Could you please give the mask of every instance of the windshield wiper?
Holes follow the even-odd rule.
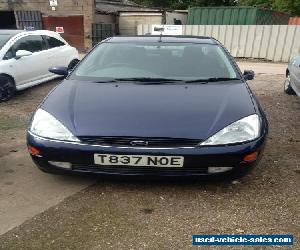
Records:
[[[139,77],[135,77],[137,78],[117,78],[113,80],[118,81],[130,81],[146,83],[155,83],[172,82],[182,82],[182,80],[177,79],[161,78]]]
[[[93,81],[96,83],[111,83],[118,82],[116,80],[112,79],[107,79],[109,80],[105,80]]]
[[[206,78],[190,80],[171,79],[169,78],[159,78],[141,77],[137,77],[133,78],[116,78],[104,80],[96,81],[96,83],[102,83],[121,82],[133,82],[146,83],[157,84],[173,82],[193,83],[200,83],[205,84],[209,82],[219,82],[224,81],[241,80],[238,78],[227,78],[223,77],[215,78]]]
[[[220,77],[216,77],[214,78],[199,79],[184,81],[187,83],[195,83],[200,82],[206,84],[204,83],[213,82],[229,81],[236,80],[241,80],[238,78],[232,78]]]

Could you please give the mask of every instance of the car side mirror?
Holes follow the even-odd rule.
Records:
[[[16,53],[16,54],[15,58],[17,59],[21,59],[20,58],[32,55],[32,52],[25,50],[18,50]]]
[[[245,80],[253,80],[255,76],[255,72],[251,70],[245,70],[243,74],[244,81]]]
[[[59,66],[55,66],[57,67],[53,67],[49,68],[49,72],[65,77],[67,77],[69,73],[68,69],[67,67]]]

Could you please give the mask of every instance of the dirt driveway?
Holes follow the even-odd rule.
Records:
[[[0,103],[0,200],[0,235],[29,219],[48,208],[60,202],[65,198],[94,183],[94,179],[74,178],[46,175],[36,169],[27,153],[25,141],[25,129],[32,113],[38,104],[57,83],[57,80],[22,92],[8,103]]]
[[[177,182],[168,180],[150,181],[123,178],[119,179],[99,178],[95,183],[94,179],[52,176],[41,173],[34,167],[26,153],[24,133],[28,117],[39,101],[56,83],[51,83],[23,92],[15,99],[5,104],[0,104],[0,227],[19,216],[24,220],[24,210],[28,220],[22,224],[20,220],[9,226],[20,225],[0,236],[0,249],[186,249],[191,248],[191,234],[293,234],[296,242],[295,249],[300,249],[299,241],[300,235],[300,98],[282,94],[283,75],[274,75],[262,74],[249,84],[257,96],[268,117],[270,125],[269,139],[263,159],[257,168],[249,175],[237,182],[206,183],[200,182]],[[38,209],[41,213],[31,218]],[[28,213],[28,207],[34,212]],[[43,212],[46,207],[51,207]]]

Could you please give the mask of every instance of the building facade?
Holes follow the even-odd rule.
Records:
[[[71,44],[81,49],[89,48],[91,45],[92,23],[94,22],[95,14],[95,5],[94,0],[18,0],[0,0],[0,29],[21,29],[28,28],[56,30],[56,27],[63,27],[63,31],[62,36]]]
[[[83,51],[88,49],[102,40],[115,34],[126,35],[137,35],[137,26],[140,24],[185,24],[187,13],[171,12],[166,12],[162,10],[150,8],[138,5],[128,0],[0,0],[0,29],[46,29],[54,31],[59,31],[64,38],[73,46]]]

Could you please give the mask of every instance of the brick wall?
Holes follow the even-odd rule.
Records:
[[[94,18],[94,23],[100,23],[111,24],[115,24],[116,22],[116,15],[110,14],[112,15],[96,14]]]
[[[8,2],[7,0],[0,0],[0,11],[3,10],[8,10],[9,9]]]
[[[162,21],[163,17],[162,13],[145,13],[141,12],[131,13],[121,12],[119,18],[119,31],[121,35],[136,35],[137,30],[137,26],[140,24],[162,24],[163,20]]]
[[[64,15],[67,13],[71,15],[74,15],[83,14],[84,8],[83,6],[85,2],[90,2],[90,0],[58,0],[58,6],[56,7],[56,11],[52,11],[48,0],[15,0],[15,3],[10,4],[9,5],[7,0],[0,0],[0,10],[36,10],[40,11],[45,15]]]
[[[91,48],[92,46],[92,23],[94,22],[95,14],[95,4],[94,0],[83,0],[83,6],[82,4],[84,16],[84,43],[86,48]]]

